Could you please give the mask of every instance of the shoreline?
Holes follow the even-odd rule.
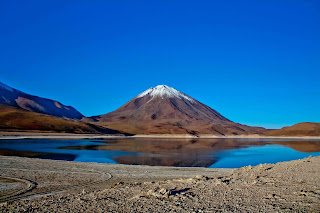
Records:
[[[174,134],[170,135],[168,134],[156,135],[158,134],[149,135],[145,135],[139,134],[131,136],[118,135],[88,134],[83,134],[61,133],[55,133],[47,132],[49,133],[43,132],[45,133],[37,132],[0,132],[0,140],[5,139],[63,139],[97,139],[102,138],[100,139],[121,138],[163,138],[168,139],[172,138],[191,139],[320,139],[320,136],[274,136],[252,135],[246,135],[228,136],[206,135],[201,135],[197,136],[185,134],[184,135]]]
[[[0,155],[0,186],[3,185],[7,188],[10,188],[10,184],[5,185],[8,181],[1,181],[1,179],[16,179],[21,181],[29,182],[36,186],[32,192],[25,191],[22,197],[21,195],[7,197],[8,189],[4,191],[0,189],[0,203],[9,201],[63,193],[72,191],[78,193],[80,188],[89,191],[95,191],[102,187],[113,188],[115,184],[143,182],[147,182],[162,181],[170,179],[183,178],[192,178],[200,174],[208,176],[228,174],[232,169],[226,168],[183,167],[160,166],[138,165],[112,164],[105,163],[82,162],[34,158],[11,156],[6,156]],[[16,191],[17,188],[12,187],[12,191]],[[67,185],[68,190],[64,190]]]
[[[253,135],[245,135],[231,136],[227,136],[207,135],[201,135],[197,136],[189,135],[135,135],[129,137],[138,138],[193,138],[198,139],[196,138],[205,139],[235,139],[240,138],[247,139],[245,138],[260,139],[305,139],[320,139],[320,136],[273,136]]]

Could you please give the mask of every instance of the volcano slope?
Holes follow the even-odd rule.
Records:
[[[191,134],[193,135],[206,134],[222,136],[229,135],[238,135],[261,134],[266,130],[263,128],[246,126],[231,121],[223,116],[215,110],[205,105],[185,94],[171,87],[164,85],[160,85],[149,89],[137,96],[115,111],[103,115],[86,118],[85,121],[97,122],[101,125],[113,129],[132,134]]]

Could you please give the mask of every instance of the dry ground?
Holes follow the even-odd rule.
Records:
[[[184,168],[114,165],[91,163],[82,163],[10,157],[0,157],[0,171],[2,176],[13,177],[30,181],[36,185],[34,189],[23,194],[4,199],[0,207],[0,212],[235,212],[320,212],[320,157],[312,157],[300,160],[273,164],[264,164],[254,167],[250,166],[232,170],[197,168]]]

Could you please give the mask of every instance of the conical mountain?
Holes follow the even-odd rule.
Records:
[[[250,127],[232,122],[213,109],[203,104],[191,97],[171,87],[164,85],[160,85],[153,88],[148,89],[131,100],[118,109],[107,114],[93,117],[91,119],[106,127],[133,134],[192,134],[196,135],[200,134],[229,135],[258,134],[265,130],[262,128]]]
[[[21,91],[8,86],[1,82],[0,83],[0,104],[4,105],[11,106],[30,111],[49,115],[63,118],[74,119],[80,119],[84,116],[74,108],[70,106],[66,106],[57,101],[28,94]]]

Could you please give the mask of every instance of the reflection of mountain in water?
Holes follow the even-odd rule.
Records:
[[[58,153],[45,153],[26,151],[20,151],[12,150],[0,149],[0,155],[7,156],[16,156],[23,157],[36,158],[45,159],[58,160],[73,161],[76,157],[77,156],[72,154]]]
[[[320,141],[273,141],[269,143],[272,143],[282,145],[289,147],[297,151],[302,152],[309,153],[316,152],[320,152]]]
[[[122,164],[139,165],[161,166],[187,167],[208,167],[215,163],[216,161],[214,157],[209,157],[187,156],[168,156],[162,155],[152,156],[146,155],[142,155],[140,156],[120,156],[113,159],[114,160],[118,163]]]
[[[268,143],[261,141],[243,141],[231,139],[161,139],[139,138],[131,138],[129,139],[118,139],[106,140],[106,145],[75,146],[69,147],[64,147],[63,149],[94,150],[122,151],[136,153],[141,153],[138,155],[132,155],[118,156],[112,159],[121,164],[147,165],[158,166],[166,166],[189,167],[208,167],[219,160],[215,155],[221,151],[228,149],[236,149],[256,145],[264,145]]]
[[[122,151],[129,154],[113,157],[113,160],[121,164],[145,165],[158,166],[194,167],[208,167],[219,161],[217,154],[225,150],[244,148],[252,146],[263,146],[267,144],[276,144],[283,145],[302,152],[320,152],[320,141],[289,141],[249,139],[189,139],[167,139],[137,138],[123,138],[121,139],[108,139],[101,145],[63,147],[62,149],[92,150],[117,151]],[[104,140],[99,140],[100,143]]]
[[[190,167],[209,167],[213,165],[221,165],[230,167],[242,165],[241,166],[266,162],[276,162],[293,159],[299,159],[313,155],[320,155],[320,140],[313,140],[265,139],[187,139],[163,139],[141,138],[128,138],[109,139],[81,140],[51,140],[43,139],[35,140],[31,139],[19,140],[0,140],[0,155],[28,157],[62,160],[73,160],[89,162],[101,162],[142,165],[163,166]],[[249,149],[240,150],[238,149],[253,147]],[[73,144],[75,146],[67,146]],[[269,146],[262,147],[268,144]]]

